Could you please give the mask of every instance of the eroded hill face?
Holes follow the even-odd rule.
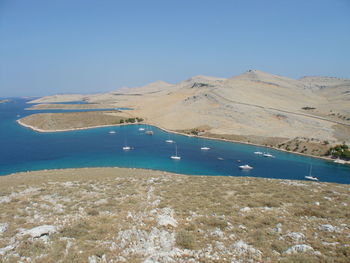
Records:
[[[255,70],[251,70],[241,75],[227,79],[202,76],[196,76],[176,84],[171,84],[159,81],[134,89],[124,89],[105,94],[87,96],[83,97],[92,103],[112,104],[135,109],[129,113],[145,118],[149,123],[171,130],[183,130],[206,126],[208,132],[215,134],[247,135],[269,137],[277,137],[291,139],[298,137],[314,138],[320,141],[339,142],[344,140],[350,143],[350,105],[349,101],[350,91],[350,80],[342,79],[318,77],[307,77],[297,80],[270,74]],[[339,129],[344,132],[339,137]]]

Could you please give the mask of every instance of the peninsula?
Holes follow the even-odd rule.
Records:
[[[19,120],[16,121],[21,125],[39,132],[53,132],[66,131],[80,129],[84,129],[109,126],[118,125],[122,123],[128,123],[128,120],[136,120],[140,118],[132,118],[127,114],[117,110],[113,111],[94,111],[78,112],[56,113],[43,113],[30,115]]]

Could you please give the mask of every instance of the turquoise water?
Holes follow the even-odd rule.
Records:
[[[115,110],[132,110],[132,108],[122,107],[118,108],[115,108]]]
[[[23,109],[28,106],[25,100],[16,98],[7,103],[0,104],[0,175],[21,171],[60,168],[67,168],[113,166],[156,169],[178,173],[197,175],[213,175],[244,176],[304,180],[304,176],[308,175],[309,169],[311,164],[314,177],[318,177],[320,181],[350,184],[350,167],[327,161],[272,150],[268,150],[276,158],[268,158],[252,154],[255,150],[268,151],[266,149],[248,145],[231,143],[170,134],[170,138],[176,142],[181,160],[176,161],[169,158],[175,153],[175,145],[164,143],[169,138],[169,134],[153,126],[154,136],[149,136],[138,130],[139,125],[135,125],[101,128],[55,133],[39,133],[20,126],[16,123],[17,115],[21,117],[38,112],[57,112],[61,110],[53,110],[27,111]],[[250,172],[242,171],[237,168],[242,164],[248,164],[254,167]],[[122,148],[126,143],[134,149],[125,153]],[[204,145],[212,148],[205,153],[199,149]],[[116,134],[109,134],[111,130],[115,130]],[[241,160],[240,164],[237,160]]]

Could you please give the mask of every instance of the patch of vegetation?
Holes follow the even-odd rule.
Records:
[[[212,87],[214,86],[206,83],[203,83],[195,82],[192,86],[191,88],[195,88],[206,87]]]
[[[201,135],[201,133],[205,132],[205,130],[201,130],[197,128],[193,128],[195,129],[191,129],[188,133],[192,135],[199,136],[197,135]]]
[[[350,160],[350,153],[348,145],[346,145],[345,143],[341,145],[337,145],[333,147],[332,147],[327,151],[326,155],[328,155],[334,158],[339,158],[347,160]]]
[[[89,209],[87,212],[88,215],[94,216],[99,215],[99,211],[95,209]]]
[[[61,234],[66,237],[73,238],[80,238],[84,236],[87,236],[91,227],[90,225],[83,221],[75,224],[71,226],[67,226],[65,227],[61,230]]]
[[[214,228],[218,228],[222,229],[226,227],[227,226],[227,222],[220,218],[212,216],[208,217],[199,217],[197,220],[198,223],[203,224],[210,227]]]
[[[191,249],[191,250],[195,248],[195,240],[194,235],[187,231],[180,231],[176,236],[176,245],[184,249]]]
[[[127,123],[132,123],[141,122],[145,119],[137,117],[136,117],[134,118],[122,119],[120,120],[120,124]]]
[[[306,106],[301,108],[304,110],[313,110],[317,108],[313,107]]]

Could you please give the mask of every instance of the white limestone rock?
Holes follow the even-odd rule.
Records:
[[[322,224],[324,225],[320,225],[318,228],[318,230],[326,232],[334,232],[338,231],[337,227],[335,227],[329,224]]]
[[[57,228],[55,226],[51,225],[44,225],[36,227],[28,230],[24,230],[20,233],[23,235],[29,235],[33,238],[38,238],[44,235],[48,235],[57,232]]]
[[[211,236],[222,238],[224,238],[225,235],[223,231],[222,231],[218,228],[214,229],[211,233],[210,232]]]
[[[300,245],[295,245],[289,248],[283,253],[288,254],[304,253],[310,251],[314,251],[314,250],[311,246],[303,244],[298,244]]]
[[[159,226],[169,226],[169,225],[173,227],[177,227],[177,222],[175,218],[173,216],[173,210],[169,208],[164,208],[160,211],[162,212],[157,216],[157,222]]]
[[[232,246],[232,247],[238,255],[250,255],[258,257],[260,257],[262,256],[262,252],[260,250],[256,249],[250,245],[246,244],[243,240],[242,240],[235,242]]]
[[[303,241],[304,241],[305,237],[306,236],[302,233],[298,232],[291,232],[289,233],[285,236],[291,239],[295,242],[299,243]]]
[[[280,223],[276,224],[275,228],[273,228],[273,231],[277,233],[281,233],[282,231],[282,225],[283,224]]]
[[[16,247],[13,245],[9,245],[3,248],[0,248],[0,254],[1,256],[5,255],[5,253],[14,249]]]
[[[150,232],[143,230],[138,229],[134,227],[133,229],[129,229],[121,231],[118,234],[117,240],[118,240],[117,247],[123,251],[121,256],[127,257],[131,255],[140,255],[144,256],[148,260],[154,260],[157,262],[165,262],[172,261],[172,257],[176,256],[180,251],[175,246],[175,233],[169,232],[164,230],[160,230],[156,228],[152,228]]]
[[[247,230],[247,227],[243,225],[239,225],[238,228],[242,230]]]
[[[240,211],[241,212],[247,212],[251,211],[251,208],[249,207],[243,207],[245,208],[241,208]]]
[[[88,257],[88,263],[97,263],[97,257],[95,256],[92,256]]]
[[[8,223],[0,223],[0,235],[5,232],[8,228]]]
[[[4,197],[0,197],[0,204],[3,203],[9,203],[11,200],[11,198],[7,196],[2,196]]]

